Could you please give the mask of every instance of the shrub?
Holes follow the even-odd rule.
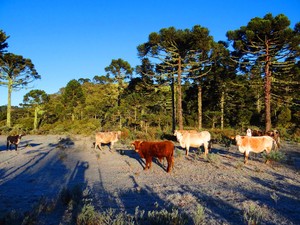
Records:
[[[283,153],[279,151],[272,151],[268,154],[265,153],[265,151],[262,155],[265,160],[268,161],[280,162],[284,160],[285,160],[285,156],[284,153]]]
[[[84,205],[82,209],[77,218],[76,224],[79,225],[93,225],[102,224],[101,222],[100,224],[99,214],[95,211],[94,206],[90,205],[92,204],[86,204],[88,205]]]
[[[220,163],[220,160],[218,155],[213,153],[208,153],[206,157],[205,158],[209,163],[214,164],[215,164],[215,165]]]
[[[198,225],[205,224],[205,218],[204,207],[202,205],[198,204],[197,205],[197,206],[193,214],[192,219],[195,225]]]
[[[250,201],[244,203],[243,217],[245,221],[248,225],[258,225],[262,219],[264,215],[264,210],[257,204],[254,202]]]
[[[121,212],[117,213],[116,210],[110,208],[103,212],[98,215],[98,219],[99,223],[97,224],[110,225],[134,225],[139,223],[135,223],[134,218],[134,216],[130,215],[125,212]]]
[[[171,212],[170,212],[165,209],[163,209],[159,211],[149,211],[148,214],[148,218],[147,218],[151,225],[162,225],[160,224],[169,225],[182,225],[187,224],[188,220],[186,215],[184,214],[180,214],[177,209],[172,208]]]

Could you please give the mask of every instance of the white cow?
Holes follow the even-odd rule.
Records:
[[[174,134],[179,142],[181,147],[184,148],[186,148],[186,155],[188,156],[190,146],[191,147],[193,147],[198,148],[203,145],[204,145],[205,153],[205,157],[208,153],[209,143],[211,139],[211,134],[207,131],[198,132],[192,131],[184,131],[184,132],[176,130]]]

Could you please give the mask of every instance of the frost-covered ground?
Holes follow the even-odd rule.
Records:
[[[84,188],[86,195],[98,211],[102,211],[111,208],[133,214],[137,206],[142,210],[157,210],[174,207],[192,217],[193,212],[199,204],[205,208],[205,220],[207,224],[244,224],[243,213],[252,204],[262,212],[262,224],[299,224],[300,218],[300,144],[284,143],[281,150],[286,156],[286,160],[282,163],[264,164],[261,155],[251,157],[248,165],[243,165],[243,155],[237,151],[236,146],[227,149],[220,145],[213,146],[211,161],[204,160],[202,156],[192,151],[187,158],[182,149],[176,146],[175,165],[171,174],[166,173],[165,166],[154,160],[151,171],[143,171],[143,162],[131,147],[117,143],[114,150],[110,151],[108,146],[103,146],[103,151],[92,149],[93,139],[89,137],[74,136],[69,138],[56,135],[47,135],[41,136],[33,135],[23,136],[18,152],[6,150],[6,136],[1,135],[0,140],[0,219],[14,210],[20,213],[28,212],[43,199],[56,201],[62,188],[71,188],[78,185]],[[67,211],[57,208],[38,218],[41,224],[65,224]]]

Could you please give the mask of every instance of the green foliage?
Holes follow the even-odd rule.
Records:
[[[206,157],[205,158],[208,162],[212,164],[217,165],[220,163],[220,159],[218,155],[213,153],[208,153]]]
[[[252,201],[248,201],[244,203],[243,204],[243,215],[245,222],[249,225],[256,225],[260,224],[260,223],[264,216],[264,209],[261,207],[256,203]]]
[[[204,225],[205,223],[205,210],[203,206],[199,204],[197,204],[197,206],[194,212],[193,213],[193,217],[192,217],[194,224],[195,225],[202,225],[202,224]]]
[[[265,108],[265,122],[266,130],[271,129],[271,94],[276,94],[278,99],[280,99],[282,102],[289,101],[290,97],[286,99],[282,96],[282,93],[293,95],[287,88],[291,84],[290,75],[291,70],[295,64],[295,61],[299,54],[300,34],[300,30],[295,27],[294,31],[290,27],[290,21],[285,15],[281,14],[274,17],[269,13],[262,18],[256,17],[252,19],[246,26],[241,26],[240,29],[233,31],[229,31],[226,33],[228,40],[232,42],[234,50],[232,53],[232,57],[237,63],[239,67],[239,71],[245,74],[249,73],[251,74],[250,81],[255,77],[260,77],[265,84],[258,83],[258,86],[264,86]],[[257,68],[263,68],[263,70],[257,70]]]
[[[278,118],[277,125],[281,127],[286,127],[289,123],[287,122],[290,122],[292,117],[291,112],[291,110],[289,109],[290,108],[284,107],[278,116]]]
[[[0,111],[0,127],[5,119],[11,118],[10,124],[6,123],[8,127],[18,126],[27,131],[31,129],[39,128],[35,133],[65,133],[88,134],[96,130],[114,130],[124,128],[128,129],[131,137],[135,136],[150,139],[157,139],[177,123],[181,123],[181,113],[184,127],[213,127],[219,128],[230,127],[243,131],[247,126],[254,125],[262,128],[266,118],[264,97],[264,62],[270,62],[269,68],[272,76],[272,89],[271,114],[273,124],[286,130],[284,137],[292,136],[293,140],[299,140],[299,135],[294,135],[300,121],[298,101],[300,97],[298,87],[300,80],[300,62],[295,58],[299,52],[299,22],[295,26],[294,30],[289,27],[289,19],[283,15],[273,16],[269,13],[262,18],[257,17],[250,20],[248,24],[236,30],[227,32],[228,39],[233,45],[233,52],[226,42],[215,43],[206,28],[196,25],[189,29],[163,28],[156,32],[149,34],[148,41],[138,46],[138,53],[142,63],[135,68],[136,76],[132,79],[133,69],[129,63],[122,59],[112,60],[110,65],[105,68],[107,75],[96,75],[92,80],[88,78],[81,78],[77,81],[73,79],[63,88],[56,93],[48,96],[42,90],[33,90],[24,96],[23,108],[7,110],[5,105]],[[8,85],[9,74],[14,76],[16,82],[10,88],[23,87],[34,80],[40,78],[30,60],[13,54],[5,54],[7,36],[0,30],[0,49],[2,56],[0,64],[0,84]],[[265,36],[267,41],[274,41],[274,45],[268,54],[263,54],[266,49]],[[220,140],[227,146],[231,143],[222,137],[229,135],[219,133],[214,139]],[[33,109],[37,105],[33,128],[25,118],[33,116]],[[198,109],[202,112],[201,126],[199,121]],[[270,60],[265,60],[265,55],[271,55]],[[172,95],[173,90],[178,91],[177,96]],[[19,65],[13,69],[14,62]],[[258,48],[262,54],[256,54]],[[172,111],[173,107],[176,112],[174,116]],[[26,80],[28,71],[30,79]],[[201,100],[198,98],[201,89]],[[286,57],[280,53],[287,53]],[[43,96],[48,97],[47,102]],[[282,56],[284,60],[278,60]],[[177,79],[180,74],[181,80]],[[180,108],[182,102],[182,113]]]
[[[97,212],[96,212],[94,208],[91,204],[87,204],[86,206],[85,204],[81,210],[81,211],[77,217],[76,225],[91,225],[104,224],[106,223],[101,223]]]
[[[265,160],[268,161],[280,162],[286,159],[285,154],[283,152],[279,151],[272,151],[268,154],[265,153],[265,151],[262,155]]]
[[[150,223],[152,225],[159,225],[163,224],[168,225],[183,225],[188,223],[187,215],[183,214],[180,214],[178,210],[173,208],[169,212],[167,209],[163,209],[159,211],[152,211],[148,212],[148,216],[147,219]]]
[[[8,47],[8,43],[6,42],[9,37],[10,36],[7,36],[5,32],[2,30],[0,30],[0,56],[5,49],[6,48]]]
[[[66,114],[70,113],[72,117],[71,117],[74,122],[74,114],[76,110],[76,108],[81,106],[84,103],[85,99],[84,93],[83,93],[81,85],[77,80],[73,79],[74,80],[69,81],[67,85],[62,94],[62,102],[65,108],[65,110],[64,110]]]

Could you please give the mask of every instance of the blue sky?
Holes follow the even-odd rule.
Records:
[[[105,75],[104,68],[110,65],[112,59],[122,58],[130,63],[132,67],[140,64],[135,47],[147,41],[150,32],[157,32],[161,29],[173,26],[177,29],[190,29],[195,25],[200,25],[209,29],[215,41],[226,40],[226,31],[238,29],[246,24],[254,17],[262,17],[269,13],[275,16],[281,13],[285,14],[291,21],[291,27],[294,28],[295,23],[300,22],[300,0],[216,0],[212,1],[190,0],[181,1],[177,0],[155,0],[151,1],[135,0],[122,1],[84,0],[0,0],[0,29],[10,36],[8,40],[9,47],[8,51],[31,59],[42,78],[34,82],[29,89],[24,89],[12,93],[12,105],[19,105],[23,100],[23,96],[32,89],[40,89],[49,94],[56,93],[72,79],[87,78],[91,79],[96,75]],[[0,85],[0,105],[7,105],[7,88]]]

